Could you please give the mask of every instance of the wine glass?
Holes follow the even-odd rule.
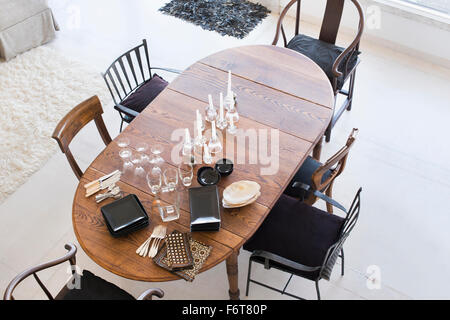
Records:
[[[134,166],[134,172],[136,176],[144,176],[145,174],[144,165],[143,167],[144,162],[142,159],[142,154],[138,152],[131,154],[131,161]]]
[[[124,136],[122,137],[117,138],[117,144],[120,148],[124,148],[129,146],[130,142],[129,138],[128,138]]]
[[[156,144],[152,145],[151,149],[152,155],[153,153],[151,160],[150,158],[150,163],[155,164],[159,164],[164,162],[164,160],[161,156],[161,152],[162,153],[164,149],[162,145],[160,144]]]
[[[147,143],[143,142],[140,142],[136,144],[136,150],[141,153],[141,159],[143,162],[150,161],[150,159],[146,153],[147,152],[149,148]]]
[[[123,172],[130,170],[133,168],[133,162],[131,161],[132,153],[131,149],[127,148],[122,148],[119,152],[119,156],[120,156],[123,162]]]
[[[149,186],[151,192],[155,195],[160,191],[162,183],[161,170],[158,168],[154,168],[147,173],[146,177],[148,186]]]
[[[168,191],[174,191],[176,186],[178,183],[178,173],[176,169],[174,168],[169,168],[165,170],[164,169],[163,178],[164,176],[164,181],[167,187],[168,187]]]

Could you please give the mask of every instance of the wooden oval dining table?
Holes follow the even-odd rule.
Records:
[[[334,97],[331,85],[324,72],[310,59],[289,49],[268,45],[254,45],[227,49],[211,55],[193,64],[183,72],[160,93],[139,116],[134,119],[118,137],[129,137],[131,149],[135,149],[137,144],[144,142],[151,146],[159,143],[163,148],[164,166],[177,168],[172,153],[174,146],[180,145],[180,139],[174,141],[173,132],[181,128],[188,128],[193,132],[197,108],[203,115],[210,93],[214,98],[214,104],[218,105],[219,92],[227,93],[228,70],[232,71],[232,89],[236,95],[237,107],[240,117],[237,126],[240,132],[267,132],[267,150],[272,150],[276,171],[266,175],[261,173],[272,164],[265,159],[255,159],[257,146],[244,136],[240,143],[236,143],[239,137],[224,134],[224,150],[234,148],[236,154],[245,155],[245,164],[235,160],[233,174],[221,179],[218,185],[220,198],[225,187],[235,181],[244,180],[256,181],[261,187],[261,194],[256,202],[241,208],[225,209],[220,205],[221,215],[220,231],[192,232],[192,238],[213,247],[200,272],[205,271],[225,261],[229,285],[229,295],[231,299],[239,299],[238,274],[238,256],[240,248],[254,234],[307,156],[312,153],[318,158],[323,135],[333,115]],[[163,224],[167,226],[167,232],[175,231],[190,232],[190,210],[187,190],[182,193],[180,218],[164,224],[152,206],[154,199],[147,184],[146,178],[132,173],[123,173],[118,184],[125,194],[136,194],[149,214],[150,222],[148,227],[119,238],[114,238],[110,235],[100,210],[102,206],[115,200],[109,199],[97,204],[94,196],[85,197],[85,184],[122,167],[117,138],[108,145],[89,166],[80,180],[73,201],[73,226],[78,242],[89,257],[102,267],[117,275],[130,279],[152,282],[170,281],[181,278],[155,264],[150,258],[137,255],[136,250],[149,236],[156,225]],[[195,165],[192,187],[200,187],[195,176],[200,165]],[[216,160],[224,155],[215,155]]]

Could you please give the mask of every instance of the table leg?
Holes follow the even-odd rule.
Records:
[[[226,267],[229,284],[229,295],[231,300],[239,300],[240,298],[240,293],[238,285],[238,258],[239,250],[235,251],[233,251],[233,252],[226,260]]]
[[[321,151],[322,149],[323,137],[321,137],[317,144],[315,146],[313,150],[313,158],[317,160],[318,161],[320,161]]]

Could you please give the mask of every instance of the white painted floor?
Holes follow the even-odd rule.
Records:
[[[324,145],[323,159],[327,158],[343,145],[353,126],[361,129],[344,173],[335,184],[334,193],[336,199],[348,205],[359,186],[363,186],[362,207],[359,223],[346,244],[346,275],[341,277],[337,265],[331,281],[321,281],[322,298],[330,299],[448,299],[450,278],[450,211],[447,204],[450,194],[450,150],[447,137],[450,114],[450,71],[363,41],[361,47],[362,61],[357,74],[353,111],[344,113],[334,129],[331,142]],[[165,1],[157,0],[112,1],[64,0],[49,0],[61,28],[57,39],[48,45],[62,51],[69,56],[83,61],[99,71],[104,70],[114,58],[145,38],[149,41],[152,65],[183,69],[202,57],[225,48],[248,44],[271,44],[277,18],[273,14],[243,40],[226,37],[157,12]],[[1,293],[12,278],[24,269],[60,256],[64,253],[63,245],[68,242],[76,243],[71,224],[71,205],[77,181],[63,155],[58,153],[0,206],[0,289]],[[136,296],[149,287],[160,287],[166,292],[165,299],[228,299],[228,286],[224,263],[198,276],[192,284],[182,280],[163,283],[145,283],[128,280],[107,272],[90,260],[79,247],[77,260],[80,267],[88,269],[123,288]],[[102,149],[101,141],[91,125],[75,141],[73,150],[84,169]],[[42,279],[56,293],[69,276],[64,265],[42,273]],[[254,277],[282,288],[290,275],[273,270],[265,271],[261,266],[254,266]],[[287,290],[306,298],[315,299],[314,283],[294,277]],[[45,297],[31,278],[17,289],[16,298],[40,299]],[[287,297],[252,284],[248,299],[287,299]],[[239,280],[242,298],[246,298],[244,294],[249,252],[242,251],[239,258]],[[368,289],[366,269],[373,264],[380,269],[381,289]],[[119,118],[111,106],[105,106],[107,126],[114,137],[118,132]],[[307,33],[317,31],[317,26],[307,25],[302,30]],[[349,40],[344,35],[340,40]]]

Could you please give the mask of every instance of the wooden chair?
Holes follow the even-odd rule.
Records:
[[[107,69],[102,75],[106,83],[115,104],[114,108],[119,112],[121,119],[120,131],[122,131],[123,123],[129,123],[167,86],[168,82],[158,75],[152,72],[158,70],[174,73],[181,73],[179,70],[156,67],[151,67],[146,39],[143,39],[141,44],[129,50],[117,58]]]
[[[112,141],[102,118],[103,111],[100,100],[97,96],[93,96],[78,105],[69,112],[57,125],[51,137],[57,141],[62,151],[66,156],[73,171],[79,180],[83,174],[83,173],[74,158],[70,150],[69,145],[78,132],[88,123],[94,119],[96,126],[103,141],[107,145]]]
[[[335,95],[335,104],[337,99],[338,94],[343,94],[346,98],[343,104],[335,111],[331,121],[325,133],[326,141],[330,142],[331,131],[339,118],[345,110],[351,110],[353,98],[353,94],[356,68],[360,61],[358,57],[360,41],[364,27],[364,16],[362,8],[357,0],[347,0],[356,7],[359,17],[358,29],[355,37],[348,47],[344,49],[335,45],[345,0],[327,0],[325,12],[318,40],[299,33],[300,15],[301,0],[291,0],[282,12],[278,20],[276,32],[272,45],[276,45],[281,33],[284,41],[284,46],[305,55],[310,58],[319,65],[329,78]],[[295,35],[288,43],[283,25],[283,20],[287,12],[297,2],[296,14]],[[349,85],[348,90],[344,90],[343,86],[349,79]]]
[[[284,192],[286,195],[297,198],[312,206],[316,202],[317,198],[313,191],[316,190],[323,192],[325,192],[328,197],[332,198],[332,192],[334,181],[343,171],[345,167],[349,152],[355,141],[358,129],[354,128],[349,136],[345,145],[336,153],[323,164],[309,156],[302,165]],[[333,213],[333,206],[327,202],[327,210],[329,213]],[[302,183],[310,186],[310,191],[307,191],[300,187]]]
[[[83,275],[76,273],[76,257],[77,247],[73,244],[66,244],[65,249],[69,251],[63,257],[37,266],[24,271],[14,278],[7,287],[3,299],[6,300],[14,300],[13,292],[18,285],[24,280],[31,275],[33,276],[48,298],[50,300],[134,300],[134,297],[114,284],[110,283],[86,270],[83,271]],[[37,274],[37,272],[47,269],[66,262],[69,261],[72,272],[72,277],[69,281],[54,298],[53,296],[41,281]],[[146,291],[139,296],[138,300],[152,300],[153,295],[161,298],[165,295],[162,289],[154,288]]]

